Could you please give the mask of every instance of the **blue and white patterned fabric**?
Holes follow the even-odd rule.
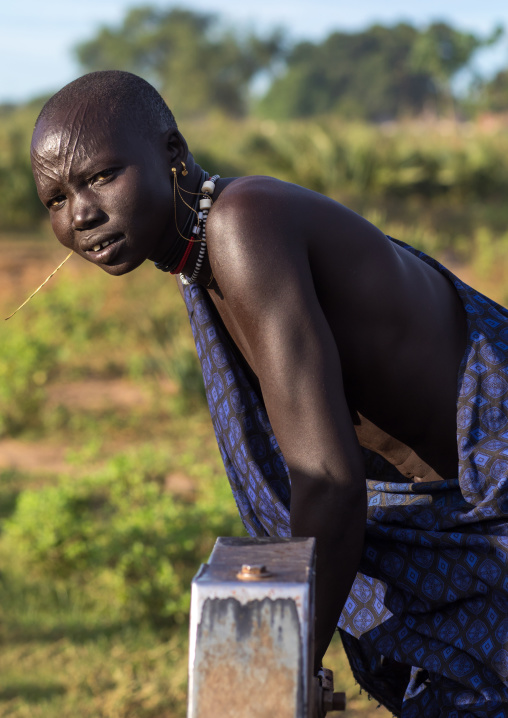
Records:
[[[436,261],[402,243],[392,239],[446,276],[454,285],[464,305],[468,321],[468,346],[459,371],[457,409],[458,479],[425,483],[408,483],[400,475],[393,481],[395,469],[378,455],[364,449],[368,496],[368,513],[364,551],[360,568],[338,623],[355,678],[369,693],[401,718],[508,718],[508,407],[508,311],[466,285]],[[256,393],[236,358],[236,351],[206,293],[196,283],[183,290],[202,368],[209,406],[222,458],[242,520],[251,536],[289,536],[290,481],[287,467],[272,430],[261,397]]]

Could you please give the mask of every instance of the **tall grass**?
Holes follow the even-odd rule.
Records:
[[[223,174],[267,174],[314,189],[341,201],[364,214],[374,209],[385,217],[387,222],[401,222],[440,234],[444,249],[449,249],[480,227],[487,227],[494,232],[504,231],[508,224],[508,211],[505,199],[508,188],[508,128],[498,127],[488,132],[476,125],[441,123],[437,124],[413,123],[377,126],[342,122],[331,117],[322,120],[277,122],[248,120],[242,123],[225,123],[219,120],[188,126],[188,142],[201,163],[211,171]]]

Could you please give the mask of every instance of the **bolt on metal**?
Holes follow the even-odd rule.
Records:
[[[237,578],[241,580],[248,581],[255,581],[271,577],[272,573],[268,571],[265,565],[257,564],[243,564],[240,571],[237,574]]]

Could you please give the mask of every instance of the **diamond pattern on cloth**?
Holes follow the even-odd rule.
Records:
[[[464,306],[468,322],[468,343],[458,376],[457,431],[459,462],[457,479],[425,483],[400,483],[402,476],[380,456],[363,448],[368,490],[368,511],[364,551],[358,573],[338,622],[344,644],[355,678],[372,696],[402,718],[508,718],[508,425],[508,311],[466,285],[435,260],[401,242],[390,239],[446,276],[453,284]],[[234,347],[208,295],[198,284],[184,286],[184,295],[202,369],[209,408],[223,462],[242,521],[251,536],[289,536],[290,479],[288,469],[270,425],[264,404],[242,369]]]

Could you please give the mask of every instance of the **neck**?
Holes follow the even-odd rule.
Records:
[[[190,155],[187,165],[188,173],[185,177],[180,171],[173,181],[174,188],[172,201],[173,207],[173,229],[170,236],[158,246],[156,250],[149,259],[155,262],[157,268],[167,272],[182,271],[182,261],[189,256],[189,240],[192,236],[193,227],[196,223],[197,216],[195,211],[199,205],[199,191],[207,175],[193,160]]]

